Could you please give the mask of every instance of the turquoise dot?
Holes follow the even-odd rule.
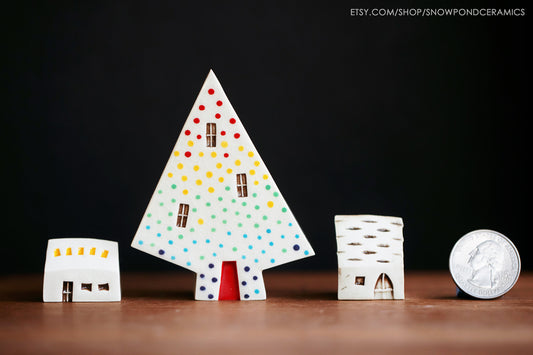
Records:
[[[261,292],[257,289],[255,289],[254,292],[255,294],[259,294]]]
[[[256,238],[259,240],[263,239],[262,238],[260,235]]]
[[[270,234],[272,232],[270,231],[272,230],[268,229],[265,231]]]
[[[218,255],[215,253],[212,254],[214,258],[215,257]]]
[[[285,239],[285,236],[283,235],[281,235],[281,239]]]
[[[273,257],[270,261],[271,263],[275,263],[275,259]]]
[[[172,242],[174,241],[170,240],[167,242],[171,245],[174,243]]]
[[[254,248],[252,247],[254,246],[250,245],[249,244],[248,249],[252,250]]]
[[[175,260],[175,256],[171,256],[171,260]]]
[[[289,223],[288,226],[292,226],[292,223]]]
[[[296,239],[299,239],[300,236],[297,234],[295,236]]]
[[[249,236],[247,234],[243,234],[243,238],[247,238]]]
[[[157,233],[157,237],[161,237],[161,233]]]
[[[275,244],[271,241],[270,243],[269,241],[269,245],[272,246]]]
[[[206,242],[208,245],[210,243],[210,239],[206,239],[205,243]]]
[[[146,227],[147,231],[148,230],[151,228],[148,224]]]
[[[219,248],[223,248],[223,244],[219,244]]]
[[[187,262],[186,264],[187,266],[191,266],[191,262]]]
[[[230,230],[229,232],[228,230],[227,235],[230,236],[231,234]]]
[[[184,252],[188,252],[188,249],[186,248],[183,249]]]
[[[141,240],[139,240],[138,243],[139,245],[143,245],[144,242]]]
[[[266,251],[264,250],[261,251],[262,254],[266,254]]]
[[[197,244],[197,241],[195,240],[191,241],[194,243],[192,244]]]
[[[176,184],[172,184],[171,187],[172,189],[176,189],[177,185],[176,187]]]
[[[258,263],[259,260],[257,258],[253,260],[255,261],[253,262]]]
[[[243,255],[240,257],[244,260],[247,258],[245,257],[247,256]]]
[[[305,252],[304,250],[304,255],[309,255],[309,251],[307,249]]]

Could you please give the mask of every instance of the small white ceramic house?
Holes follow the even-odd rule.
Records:
[[[226,95],[214,73],[210,71],[176,142],[131,244],[136,249],[191,270],[197,274],[195,298],[199,300],[262,300],[266,298],[266,292],[261,271],[282,264],[314,255],[314,252]]]
[[[340,215],[335,217],[338,264],[338,299],[343,300],[399,299],[404,299],[404,279],[402,219],[397,217],[392,217],[369,215]]]
[[[43,289],[43,302],[108,302],[121,300],[121,295],[118,246],[118,242],[88,238],[61,238],[61,239],[49,239],[46,255]]]

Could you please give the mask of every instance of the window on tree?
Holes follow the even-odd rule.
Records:
[[[188,216],[189,210],[189,205],[187,204],[180,204],[179,207],[176,226],[185,228],[187,223]]]
[[[236,175],[237,181],[237,187],[238,197],[246,197],[248,196],[247,187],[247,178],[245,173],[241,173],[243,174],[238,174]]]
[[[216,124],[214,123],[207,123],[206,126],[206,131],[207,147],[216,147]]]

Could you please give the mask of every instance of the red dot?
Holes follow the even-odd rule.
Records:
[[[185,135],[189,136],[191,134],[190,130],[187,130],[183,133],[185,133]]]
[[[236,139],[240,138],[240,134],[239,133],[235,133],[234,136]]]
[[[237,121],[233,118],[232,118],[228,121],[232,124],[235,124],[236,122]]]
[[[224,155],[225,158],[228,158],[229,156],[228,152],[227,154],[226,152]]]
[[[223,136],[227,133],[225,131],[221,131],[221,135]]]
[[[200,109],[201,111],[205,110],[205,106],[204,105],[200,105],[199,107],[199,111]]]
[[[215,117],[218,119],[222,116],[218,113],[214,115],[216,116]]]
[[[191,152],[187,151],[185,154],[185,155],[188,159],[191,155]]]
[[[201,139],[203,137],[201,135],[197,135],[197,139]]]
[[[215,89],[209,89],[208,92],[210,95],[213,95],[215,91],[213,90]]]
[[[218,106],[222,106],[223,102],[222,104],[222,100],[221,102],[220,100],[216,102],[217,107]]]
[[[200,122],[200,119],[198,118],[196,118],[192,121],[197,124]]]

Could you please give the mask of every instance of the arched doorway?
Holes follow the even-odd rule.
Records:
[[[382,273],[378,278],[375,286],[374,293],[374,299],[393,299],[393,286],[391,281],[389,277],[384,273]]]

